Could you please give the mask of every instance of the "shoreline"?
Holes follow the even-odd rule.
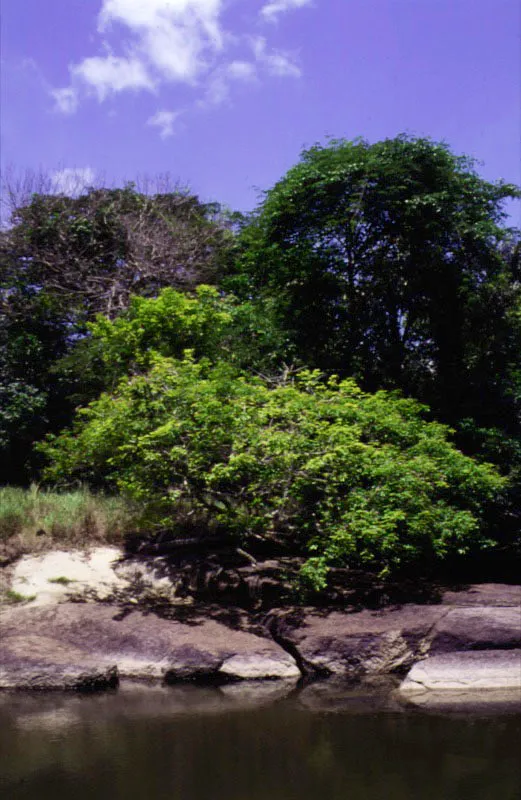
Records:
[[[28,601],[0,605],[0,689],[7,691],[110,691],[134,681],[154,682],[159,686],[274,687],[281,680],[291,692],[298,686],[334,686],[333,694],[349,693],[357,686],[365,691],[371,682],[391,681],[397,685],[386,693],[398,702],[421,707],[521,703],[521,585],[479,583],[460,590],[447,588],[436,603],[401,603],[378,608],[275,607],[265,611],[249,611],[236,606],[196,603],[176,596],[176,586],[160,559],[136,560],[124,558],[121,549],[103,547],[82,551],[54,551],[21,559],[10,569],[8,592],[21,596],[20,587],[26,587]]]

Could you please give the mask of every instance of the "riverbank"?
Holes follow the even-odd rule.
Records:
[[[25,557],[3,570],[4,598],[0,611],[0,688],[81,691],[111,689],[136,681],[168,686],[193,683],[228,686],[262,684],[283,693],[305,682],[308,686],[328,678],[328,684],[364,684],[387,681],[385,692],[407,703],[462,702],[462,695],[478,694],[479,702],[501,698],[521,703],[521,586],[484,583],[442,591],[436,603],[396,603],[373,609],[347,605],[342,608],[274,607],[267,611],[198,602],[179,594],[162,558],[129,558],[117,547],[103,547],[82,551],[56,551]]]

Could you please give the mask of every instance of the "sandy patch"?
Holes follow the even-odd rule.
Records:
[[[89,551],[52,551],[40,555],[26,556],[20,559],[14,567],[11,582],[11,590],[24,597],[31,598],[31,605],[43,605],[62,602],[72,593],[76,594],[87,590],[95,593],[101,600],[116,591],[126,588],[128,582],[116,574],[115,567],[122,557],[122,551],[116,547],[95,547]]]

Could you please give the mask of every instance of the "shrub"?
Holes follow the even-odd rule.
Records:
[[[188,352],[181,361],[157,356],[148,374],[122,380],[114,394],[104,394],[79,413],[74,429],[48,441],[45,451],[50,463],[45,476],[55,482],[79,480],[121,491],[133,499],[162,511],[164,524],[177,527],[188,511],[204,524],[228,531],[244,546],[252,536],[285,543],[289,551],[309,555],[302,574],[317,587],[325,584],[328,567],[335,564],[377,569],[385,576],[435,564],[450,556],[489,546],[483,519],[486,508],[502,489],[503,481],[490,465],[476,463],[453,447],[448,427],[422,419],[425,408],[415,401],[384,391],[364,394],[352,380],[323,382],[318,372],[301,371],[295,378],[271,386],[258,379],[246,378],[229,365],[195,362]]]

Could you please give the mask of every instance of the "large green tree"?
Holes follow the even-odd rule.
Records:
[[[500,182],[490,183],[479,176],[471,159],[453,154],[447,145],[426,139],[401,136],[373,144],[360,140],[339,140],[304,151],[300,160],[269,192],[242,232],[239,269],[231,282],[236,291],[269,299],[301,362],[331,373],[355,377],[365,389],[397,388],[429,405],[434,416],[456,428],[459,444],[469,453],[495,461],[511,479],[511,494],[497,523],[508,539],[521,529],[521,329],[519,311],[521,300],[520,231],[506,227],[505,200],[521,198],[519,187]]]
[[[470,159],[454,155],[445,144],[401,136],[371,145],[362,140],[338,141],[303,152],[300,162],[269,192],[243,233],[242,271],[234,283],[246,293],[259,292],[274,299],[282,326],[288,330],[304,363],[358,378],[366,388],[396,387],[424,400],[450,421],[475,412],[477,390],[491,393],[490,403],[498,402],[498,392],[492,389],[497,371],[514,370],[520,343],[511,315],[516,291],[513,265],[504,253],[515,234],[504,229],[503,199],[520,196],[515,186],[484,181],[476,172]]]

